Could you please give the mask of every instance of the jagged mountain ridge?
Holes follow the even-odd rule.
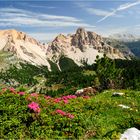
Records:
[[[126,55],[122,53],[119,49],[115,48],[114,48],[109,44],[108,44],[104,38],[94,32],[86,31],[82,28],[78,28],[75,34],[70,34],[66,36],[62,34],[58,35],[53,41],[49,43],[44,45],[38,41],[22,32],[21,32],[14,30],[0,30],[0,49],[1,53],[4,52],[8,53],[8,52],[13,54],[13,55],[18,61],[22,61],[31,63],[35,65],[46,65],[50,71],[51,67],[49,61],[51,61],[57,64],[57,65],[60,70],[59,63],[59,59],[63,56],[67,57],[71,59],[78,65],[82,65],[82,62],[85,61],[89,64],[93,64],[95,60],[97,55],[99,55],[99,57],[102,57],[104,53],[105,54],[109,57],[113,59],[125,59]]]
[[[15,56],[20,60],[24,61],[37,65],[46,65],[50,70],[50,66],[46,58],[46,55],[44,51],[46,50],[46,46],[43,45],[33,38],[29,36],[22,32],[19,32],[15,30],[4,30],[0,31],[0,51],[7,52],[12,52],[14,56]]]
[[[126,42],[134,42],[140,40],[140,37],[137,36],[129,33],[115,33],[117,34],[113,34],[108,37],[111,39],[115,39],[119,41]]]
[[[61,34],[59,35],[49,44],[47,52],[47,56],[53,60],[54,61],[59,59],[61,55],[65,55],[70,58],[72,59],[78,64],[83,60],[87,61],[88,64],[93,64],[96,57],[98,55],[101,57],[105,54],[109,57],[113,59],[125,59],[125,57],[122,52],[119,51],[119,49],[113,47],[105,42],[104,38],[97,34],[93,32],[88,31],[84,31],[86,30],[82,28],[78,28],[75,34],[69,35],[66,36]]]

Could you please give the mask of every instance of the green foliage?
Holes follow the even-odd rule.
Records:
[[[64,71],[72,69],[77,69],[78,71],[79,67],[77,65],[72,59],[62,56],[59,61],[59,65],[61,70]]]
[[[123,69],[117,68],[116,69],[115,61],[112,60],[106,57],[99,59],[98,57],[96,60],[95,69],[98,79],[96,77],[96,83],[99,78],[99,82],[102,88],[104,89],[117,88],[121,88],[122,84],[123,77],[122,76]]]
[[[127,42],[125,43],[128,48],[133,52],[136,57],[140,58],[140,41],[136,41],[132,42]]]
[[[124,61],[120,60],[115,60],[116,66],[116,68],[124,69],[123,73],[122,74],[123,80],[122,87],[124,88],[135,89],[140,90],[140,85],[139,87],[140,83],[140,60],[138,59],[132,59],[134,60],[129,61],[131,60],[122,60]]]
[[[20,95],[14,92],[14,94],[8,90],[6,91],[1,91],[0,98],[0,138],[3,139],[49,139],[56,138],[63,139],[67,138],[72,139],[70,138],[81,139],[87,139],[91,138],[96,139],[110,139],[112,138],[117,139],[124,130],[130,127],[140,127],[139,117],[140,113],[140,107],[139,103],[140,101],[140,92],[132,91],[120,91],[125,92],[125,96],[119,97],[113,97],[112,93],[116,91],[105,91],[91,98],[87,99],[80,97],[73,99],[69,100],[68,104],[66,104],[62,101],[56,104],[54,101],[55,98],[47,99],[44,98],[44,95],[38,94],[36,96],[32,96],[28,94]],[[41,110],[40,113],[36,113],[28,108],[28,104],[33,101],[38,103]],[[65,112],[73,114],[75,118],[71,119],[56,113],[56,109],[60,109]],[[129,109],[123,109],[117,105],[122,104],[129,106]]]
[[[49,63],[51,67],[51,70],[54,72],[58,72],[59,70],[57,66],[58,65],[54,63],[50,60],[48,60]]]
[[[34,76],[47,72],[47,68],[45,72],[42,66],[42,68],[29,64],[20,63],[20,67],[18,69],[16,66],[12,65],[11,66],[8,70],[4,71],[1,71],[0,75],[0,79],[2,79],[6,82],[13,86],[14,84],[10,81],[13,80],[14,80],[20,84],[24,84],[33,85],[37,84],[37,80],[33,78],[35,77]]]

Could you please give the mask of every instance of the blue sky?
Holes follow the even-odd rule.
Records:
[[[39,40],[52,40],[57,34],[62,33],[66,34],[70,33],[74,33],[78,27],[83,27],[88,30],[93,31],[104,36],[107,36],[111,34],[117,33],[121,33],[127,32],[135,34],[140,35],[140,0],[87,0],[83,1],[79,0],[61,0],[53,1],[25,0],[0,0],[0,29],[16,29],[27,33]]]

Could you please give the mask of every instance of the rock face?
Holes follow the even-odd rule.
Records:
[[[12,52],[17,58],[23,61],[26,61],[33,64],[38,65],[46,65],[50,71],[50,68],[51,70],[48,60],[50,60],[57,64],[57,65],[59,69],[59,61],[60,57],[65,56],[73,60],[79,66],[86,62],[88,64],[92,64],[95,62],[96,56],[102,57],[105,53],[109,58],[114,59],[125,59],[125,55],[118,49],[114,48],[102,37],[94,32],[87,31],[83,28],[78,28],[75,34],[71,34],[67,35],[60,34],[51,42],[45,45],[46,44],[43,45],[38,41],[22,32],[14,30],[0,30],[0,51],[8,52]]]
[[[96,95],[97,90],[95,88],[91,87],[86,87],[88,88],[84,88],[76,91],[75,94],[77,96],[83,96],[92,95]]]
[[[95,60],[97,55],[99,55],[99,57],[102,57],[104,53],[105,54],[112,59],[125,59],[125,57],[118,49],[114,48],[110,45],[106,43],[105,39],[99,35],[93,32],[87,31],[83,28],[78,28],[75,34],[69,35],[66,36],[61,34],[56,37],[49,45],[47,52],[47,56],[54,61],[59,59],[61,55],[64,55],[72,59],[79,65],[81,65],[81,61],[85,61],[89,64],[93,64]]]
[[[33,38],[25,34],[25,33],[14,30],[1,30],[0,33],[0,51],[7,52],[11,52],[19,59],[23,61],[25,61],[31,63],[35,65],[46,65],[50,70],[50,66],[47,60],[46,53],[45,55],[44,49],[45,51],[47,46],[45,46],[43,45]]]

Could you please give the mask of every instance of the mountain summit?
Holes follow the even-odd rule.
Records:
[[[95,62],[96,56],[103,57],[104,53],[105,55],[112,59],[125,59],[126,57],[120,50],[111,46],[111,44],[106,41],[106,39],[99,35],[94,32],[87,31],[83,28],[78,28],[75,34],[71,34],[67,35],[60,34],[51,42],[43,46],[40,42],[29,36],[25,33],[19,31],[13,30],[0,30],[0,54],[6,53],[7,54],[12,53],[12,57],[16,58],[16,60],[21,61],[27,62],[31,63],[35,65],[46,65],[50,71],[51,67],[49,61],[55,62],[59,68],[59,61],[61,58],[63,56],[73,60],[77,65],[82,65],[83,61],[89,64],[93,64]],[[10,61],[11,57],[9,60]]]
[[[68,56],[66,57],[73,59],[76,64],[80,65],[81,63],[81,61],[85,61],[89,64],[93,64],[95,61],[97,55],[99,55],[101,58],[105,53],[109,58],[114,59],[125,59],[125,57],[122,52],[121,53],[118,49],[114,48],[106,42],[104,38],[97,34],[93,32],[87,31],[83,28],[78,28],[75,34],[70,34],[66,36],[62,34],[59,35],[49,44],[47,52],[47,56],[54,61],[57,60],[63,55]]]
[[[29,36],[22,32],[14,30],[1,30],[0,33],[0,48],[1,54],[4,53],[11,53],[16,59],[27,62],[37,65],[47,65],[49,69],[49,64],[47,60],[46,61],[46,56],[44,51],[45,47],[46,46],[44,46],[33,38]]]

